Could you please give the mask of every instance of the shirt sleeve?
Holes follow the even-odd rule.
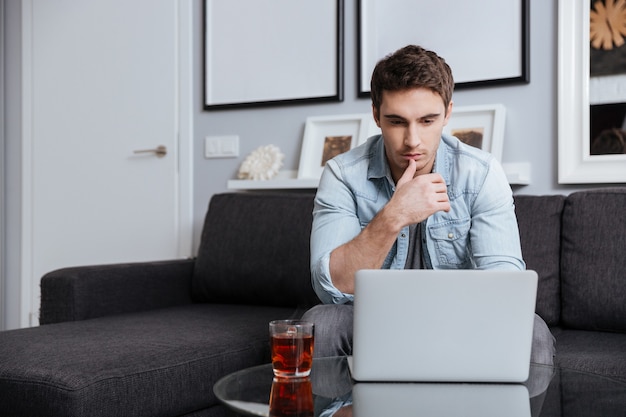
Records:
[[[361,232],[362,226],[357,214],[356,203],[352,192],[349,187],[341,178],[341,172],[336,161],[332,160],[326,164],[322,174],[314,202],[313,219],[311,238],[311,276],[313,288],[322,302],[326,304],[339,304],[353,301],[353,295],[344,293],[338,290],[333,284],[329,269],[330,255],[333,250],[351,240]]]
[[[513,200],[512,191],[501,166],[495,159],[491,159],[488,174],[484,183],[474,203],[472,211],[471,244],[474,260],[478,269],[517,269],[522,270],[526,267],[522,257],[520,238]]]

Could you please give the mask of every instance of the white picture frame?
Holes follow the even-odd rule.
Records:
[[[368,113],[328,116],[312,116],[307,118],[303,138],[297,179],[319,179],[327,160],[359,145],[365,141],[370,130],[369,120],[372,116]]]
[[[444,127],[443,132],[457,137],[464,142],[470,145],[491,153],[497,160],[501,162],[502,156],[506,110],[505,106],[501,104],[490,104],[488,105],[480,105],[453,107],[452,113],[447,125]]]
[[[626,183],[626,155],[590,155],[590,78],[589,63],[590,57],[589,46],[590,0],[559,0],[558,5],[558,147],[558,184],[611,183]]]
[[[381,135],[382,133],[381,129],[378,126],[371,113],[365,114],[366,120],[366,133],[362,136],[360,144],[366,142],[368,138],[377,135]]]

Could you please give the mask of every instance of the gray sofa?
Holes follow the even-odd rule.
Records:
[[[250,193],[215,194],[207,212],[197,258],[146,263],[76,267],[53,271],[42,279],[40,327],[0,332],[0,415],[17,416],[221,416],[229,413],[214,397],[212,386],[220,377],[241,368],[269,362],[267,323],[272,319],[297,317],[318,301],[310,286],[309,259],[309,240],[313,193]],[[523,253],[529,269],[538,271],[540,278],[536,311],[548,322],[557,338],[557,361],[560,365],[626,381],[626,188],[606,188],[560,196],[515,196]],[[564,407],[563,398],[572,398],[572,393],[551,393],[548,407]]]

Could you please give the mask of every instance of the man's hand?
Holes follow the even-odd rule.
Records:
[[[407,168],[396,184],[396,191],[388,204],[392,214],[401,222],[402,227],[411,224],[419,223],[438,211],[443,211],[448,212],[450,209],[450,204],[447,193],[447,188],[444,180],[439,173],[434,173],[415,176],[417,163],[411,159]]]

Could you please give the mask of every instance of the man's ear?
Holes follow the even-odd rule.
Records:
[[[377,126],[380,128],[380,116],[379,111],[373,104],[372,107],[372,114]]]

